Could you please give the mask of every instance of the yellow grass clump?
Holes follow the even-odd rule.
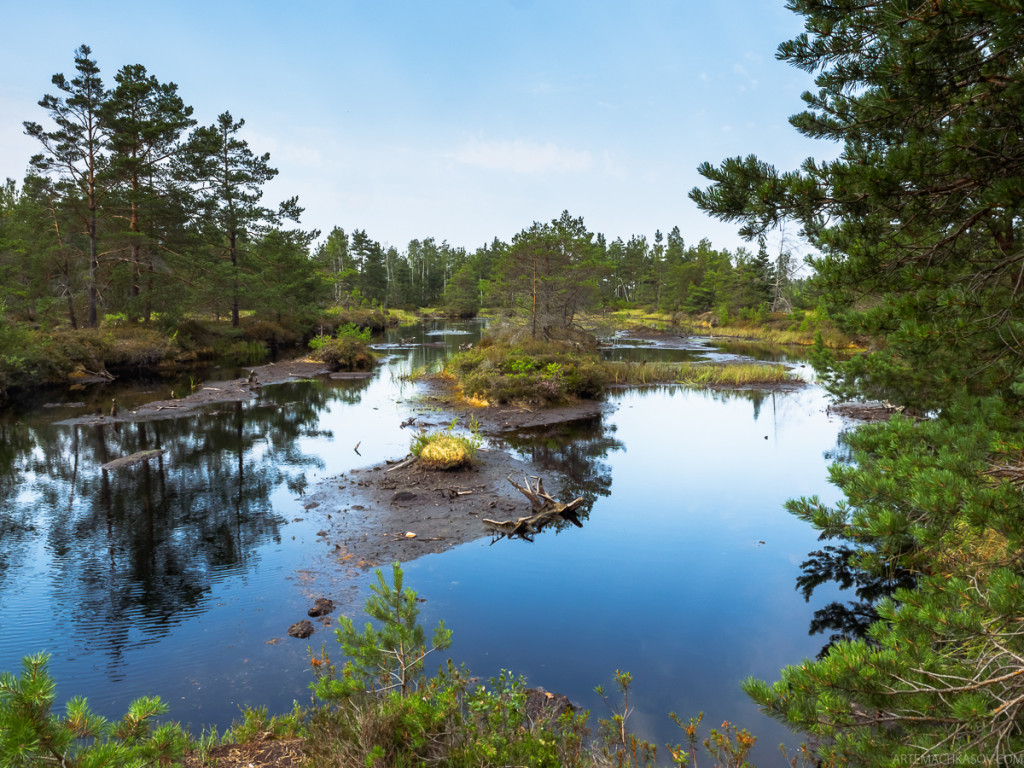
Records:
[[[417,457],[419,465],[424,469],[435,470],[450,470],[468,466],[475,459],[479,443],[479,439],[475,434],[471,437],[455,434],[450,430],[430,433],[421,433],[414,438],[411,448],[412,454]]]

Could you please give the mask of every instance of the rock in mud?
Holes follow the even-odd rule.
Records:
[[[314,630],[313,624],[307,620],[302,620],[293,624],[288,628],[287,633],[289,636],[301,639],[307,638],[313,634]]]
[[[335,603],[328,598],[316,598],[314,607],[310,608],[307,612],[310,617],[318,617],[327,615],[334,611],[335,607]]]

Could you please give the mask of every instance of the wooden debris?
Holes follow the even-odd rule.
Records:
[[[545,491],[542,479],[536,478],[536,485],[531,485],[529,476],[524,478],[525,485],[518,485],[509,474],[508,482],[530,500],[532,514],[513,520],[498,521],[489,519],[482,519],[482,522],[494,529],[499,534],[499,538],[517,536],[531,541],[534,534],[556,519],[567,520],[578,527],[582,527],[575,510],[584,502],[581,496],[566,504],[559,503]]]
[[[153,449],[139,452],[107,462],[101,466],[101,470],[108,470],[119,469],[145,462],[164,453],[164,449]]]
[[[399,469],[409,465],[415,462],[417,457],[411,456],[403,461],[390,467],[389,469],[385,470],[385,474]]]

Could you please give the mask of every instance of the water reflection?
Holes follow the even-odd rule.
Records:
[[[611,452],[625,449],[623,444],[614,437],[615,427],[607,423],[604,415],[567,423],[521,430],[517,433],[504,435],[497,441],[504,447],[512,448],[526,459],[535,463],[541,470],[556,473],[563,478],[561,500],[567,502],[579,497],[584,501],[575,511],[579,519],[584,522],[589,516],[596,498],[611,495],[612,478],[611,469],[604,460]],[[571,520],[556,519],[550,524],[549,528],[560,531],[573,525]]]
[[[829,632],[828,641],[817,654],[821,659],[834,644],[843,640],[865,639],[869,628],[879,617],[875,605],[884,597],[892,597],[897,590],[914,588],[917,579],[912,572],[902,569],[887,577],[873,575],[851,564],[855,549],[845,544],[836,546],[828,545],[809,554],[808,559],[801,563],[802,574],[796,579],[797,587],[808,603],[817,588],[827,583],[836,584],[843,590],[853,589],[857,599],[844,602],[833,601],[814,611],[809,630],[811,635]]]
[[[366,380],[333,383],[305,382],[268,387],[255,402],[222,404],[185,418],[137,423],[101,423],[72,426],[4,424],[0,461],[0,493],[4,494],[0,523],[0,579],[7,576],[30,548],[52,557],[53,615],[64,619],[82,645],[107,656],[112,680],[123,674],[119,663],[129,645],[147,644],[169,633],[182,616],[197,612],[208,595],[213,581],[247,569],[260,546],[278,540],[284,519],[272,508],[271,489],[283,484],[301,493],[308,470],[323,467],[323,458],[300,450],[298,439],[318,433],[319,413],[332,401],[357,402]],[[118,469],[103,469],[111,460],[150,450],[162,451],[150,460]],[[17,623],[4,616],[5,631],[19,632]],[[35,645],[26,639],[21,649]]]
[[[172,421],[74,427],[49,424],[55,412],[26,413],[23,422],[0,423],[0,627],[0,669],[16,669],[22,654],[49,648],[62,694],[86,694],[103,715],[118,716],[136,695],[159,694],[172,703],[172,716],[194,725],[230,723],[243,703],[281,712],[308,695],[307,643],[282,637],[289,624],[303,617],[313,595],[340,597],[357,609],[362,577],[317,534],[336,509],[316,508],[302,496],[310,486],[406,454],[411,436],[400,426],[416,408],[416,387],[401,378],[410,369],[433,364],[476,336],[445,333],[445,322],[381,335],[389,360],[371,380],[274,385],[248,403],[213,406],[201,414]],[[814,532],[781,509],[787,497],[813,494],[830,501],[823,460],[838,431],[816,387],[775,394],[752,390],[695,392],[675,387],[615,391],[609,398],[617,409],[597,419],[505,436],[508,446],[539,464],[539,475],[563,481],[557,498],[585,497],[584,527],[560,536],[540,535],[532,546],[488,546],[486,538],[408,563],[407,582],[424,596],[424,624],[443,619],[457,631],[451,656],[484,677],[507,667],[600,712],[590,692],[616,669],[629,669],[637,681],[636,727],[659,743],[679,740],[667,711],[736,720],[759,734],[770,755],[780,738],[740,692],[736,681],[748,675],[772,680],[782,665],[814,653],[820,643],[802,632],[816,605],[839,596],[830,584],[817,587],[811,607],[792,588],[798,565],[817,544]],[[160,457],[121,471],[99,469],[105,460],[162,448]],[[539,634],[557,638],[570,655],[537,646]]]

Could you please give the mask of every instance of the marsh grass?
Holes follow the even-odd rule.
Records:
[[[813,346],[816,329],[793,329],[768,326],[721,326],[712,328],[708,326],[694,325],[689,329],[692,334],[755,340],[767,343],[780,345]],[[858,346],[847,336],[834,329],[822,328],[821,333],[826,347],[833,349],[854,349]]]
[[[764,386],[795,382],[795,377],[782,365],[744,364],[672,363],[663,362],[643,363],[623,361],[603,363],[610,382],[617,385],[639,385],[675,383],[695,388]]]

